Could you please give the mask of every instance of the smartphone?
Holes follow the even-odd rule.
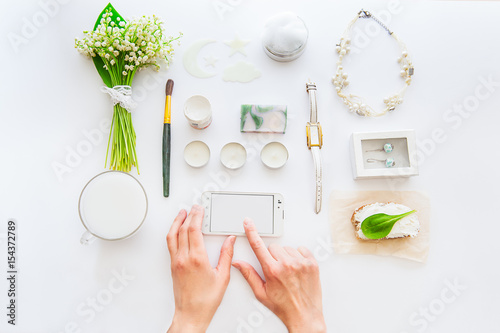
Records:
[[[256,193],[234,192],[204,192],[202,195],[202,204],[205,209],[205,214],[202,229],[203,233],[209,235],[245,235],[243,225],[243,220],[247,217],[251,218],[255,223],[259,236],[278,237],[283,234],[284,224],[284,200],[282,195],[277,193]]]

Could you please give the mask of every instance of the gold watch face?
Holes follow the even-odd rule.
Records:
[[[321,125],[319,123],[311,124],[309,121],[306,126],[307,141],[307,145],[309,149],[312,147],[317,147],[321,148],[323,143],[323,138]]]

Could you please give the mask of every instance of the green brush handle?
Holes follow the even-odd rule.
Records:
[[[171,143],[171,125],[168,123],[164,123],[163,132],[162,156],[163,162],[163,193],[164,197],[169,197],[170,173],[170,165]]]

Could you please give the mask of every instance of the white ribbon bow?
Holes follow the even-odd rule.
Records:
[[[132,90],[131,86],[125,85],[118,85],[111,88],[103,86],[101,89],[102,92],[109,94],[114,106],[118,103],[129,112],[131,112],[137,105],[131,96],[132,94]]]

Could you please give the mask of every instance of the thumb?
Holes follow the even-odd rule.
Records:
[[[245,279],[250,286],[255,296],[258,300],[262,302],[266,298],[265,283],[255,269],[249,263],[242,261],[233,261],[233,266],[238,269]]]
[[[234,244],[236,240],[236,236],[228,236],[224,242],[221,248],[219,260],[216,269],[218,272],[225,276],[230,274],[231,262],[233,257],[234,249]]]

